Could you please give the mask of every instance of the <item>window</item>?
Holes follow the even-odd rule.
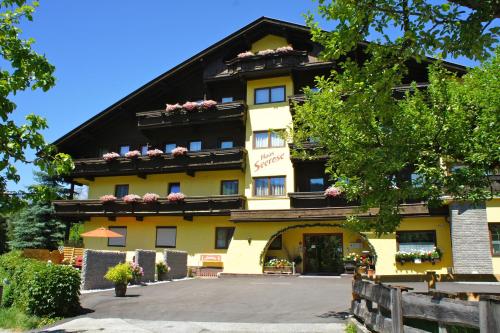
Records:
[[[255,89],[254,94],[254,100],[255,104],[275,103],[280,102],[285,102],[285,86],[276,86],[278,87],[262,88]]]
[[[285,196],[285,176],[280,176],[278,177],[264,177],[254,178],[254,196]]]
[[[269,250],[281,250],[282,248],[282,234],[280,234],[273,240],[269,247]]]
[[[165,153],[170,154],[174,148],[175,149],[177,147],[176,143],[169,143],[165,144]]]
[[[109,227],[109,230],[118,233],[122,235],[124,237],[108,238],[108,246],[123,247],[127,246],[126,245],[127,229],[127,227],[121,227],[116,226],[112,227]]]
[[[176,246],[176,227],[157,227],[156,230],[156,247],[175,248]]]
[[[202,148],[202,141],[196,140],[198,141],[190,141],[189,144],[189,151],[200,151]]]
[[[285,147],[285,141],[280,132],[273,131],[259,131],[254,133],[254,149],[268,148]]]
[[[141,151],[141,155],[146,156],[147,154],[148,149],[149,151],[149,146],[147,145],[142,145],[140,151]]]
[[[233,227],[216,227],[216,241],[215,248],[218,249],[228,249],[230,243],[234,233],[235,228]]]
[[[224,195],[237,195],[238,193],[238,180],[224,180],[222,181],[221,182],[221,194]]]
[[[180,183],[176,182],[177,183],[169,183],[168,188],[168,194],[173,193],[180,193]]]
[[[429,231],[399,231],[395,233],[397,238],[399,251],[407,252],[416,251],[432,251],[436,245],[436,234],[434,230]]]
[[[128,146],[120,146],[119,150],[119,154],[122,156],[123,156],[128,152],[130,151],[130,146],[126,145]]]
[[[231,140],[221,140],[220,143],[220,148],[223,149],[229,149],[234,147],[234,142]]]
[[[312,192],[318,191],[322,191],[325,189],[324,186],[324,178],[319,178],[319,177],[317,178],[310,178],[309,181],[309,190]]]
[[[233,97],[222,97],[221,101],[222,103],[226,103],[233,102],[234,98],[233,100]]]
[[[115,185],[115,197],[120,198],[124,197],[124,196],[128,195],[129,191],[129,185],[127,184],[123,184],[119,185]]]
[[[496,223],[498,224],[489,224],[490,233],[491,237],[491,246],[492,254],[495,256],[500,256],[500,223]]]

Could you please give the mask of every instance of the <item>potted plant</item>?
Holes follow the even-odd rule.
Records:
[[[184,202],[185,198],[185,196],[183,193],[179,192],[175,193],[171,193],[167,196],[167,200],[170,202],[174,202],[179,203]]]
[[[171,153],[173,157],[178,157],[186,155],[188,151],[187,148],[178,146],[180,147],[178,147],[174,148]]]
[[[103,158],[106,162],[110,162],[115,160],[121,156],[117,153],[115,152],[111,152],[109,153],[103,154]]]
[[[144,275],[144,273],[143,268],[136,263],[134,262],[130,262],[130,267],[132,276],[131,283],[134,284],[140,284],[141,282],[141,280]]]
[[[115,297],[124,297],[126,293],[127,288],[127,284],[132,280],[132,272],[129,263],[120,263],[113,267],[109,268],[107,272],[104,277],[106,279],[114,283],[115,287]]]
[[[162,262],[158,262],[156,265],[157,273],[158,277],[158,281],[163,281],[168,280],[168,273],[170,270],[170,268],[166,263]]]
[[[147,156],[151,158],[155,157],[159,157],[162,156],[163,152],[162,150],[158,149],[151,149],[153,150],[148,150],[147,152]]]
[[[288,274],[292,273],[292,263],[286,259],[283,259],[276,258],[269,260],[264,266],[264,273],[277,273],[281,274],[285,273]]]

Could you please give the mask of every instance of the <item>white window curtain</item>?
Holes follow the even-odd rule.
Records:
[[[124,237],[117,238],[119,237],[113,238],[108,238],[108,246],[122,246],[122,247],[126,246],[127,228],[125,227],[109,227],[109,230],[118,233],[122,235]]]
[[[271,147],[283,147],[285,144],[284,139],[279,133],[271,132]]]
[[[271,178],[270,182],[271,182],[270,187],[271,191],[271,195],[276,196],[284,196],[285,194],[285,178],[283,177],[273,177],[275,178]]]
[[[258,178],[256,179],[255,180],[255,195],[258,196],[268,196],[269,194],[268,178]]]
[[[159,247],[175,247],[176,245],[176,228],[157,228],[156,241],[156,246]]]
[[[424,251],[433,251],[435,246],[436,245],[432,242],[416,242],[412,243],[405,243],[399,244],[399,251],[403,252]]]
[[[258,133],[255,133],[255,147],[258,148],[267,148],[268,146],[268,133],[266,132],[262,132]]]

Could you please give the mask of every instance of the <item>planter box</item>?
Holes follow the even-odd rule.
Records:
[[[264,266],[264,274],[291,274],[293,273],[292,266],[278,267],[268,266]]]

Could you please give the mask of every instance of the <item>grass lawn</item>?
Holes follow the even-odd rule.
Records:
[[[35,316],[31,316],[26,314],[15,308],[0,308],[0,328],[16,330],[18,331],[27,330],[48,325],[56,321],[58,319],[46,318],[42,318]]]

